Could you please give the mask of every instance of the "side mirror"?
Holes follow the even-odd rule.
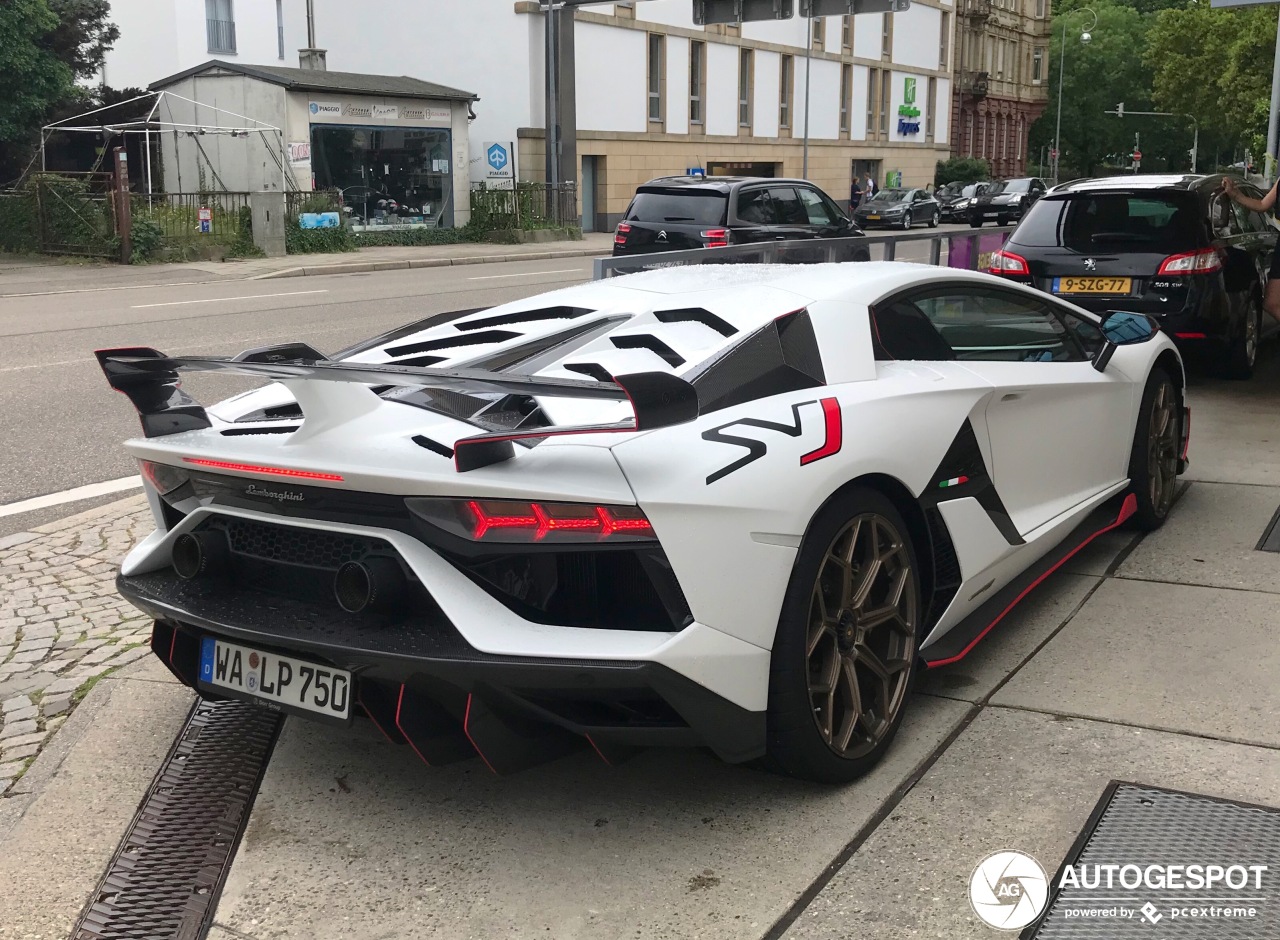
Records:
[[[1100,372],[1105,371],[1118,346],[1138,344],[1149,341],[1159,332],[1159,326],[1153,319],[1143,314],[1123,311],[1108,311],[1102,318],[1099,326],[1104,338],[1103,346],[1093,359],[1093,367]]]

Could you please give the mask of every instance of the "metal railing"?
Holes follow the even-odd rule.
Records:
[[[577,203],[579,191],[573,182],[556,184],[517,182],[513,188],[491,188],[482,183],[473,188],[470,195],[472,219],[492,229],[534,229],[561,226],[577,226],[580,222]]]
[[[234,21],[214,18],[207,18],[208,53],[236,53],[236,29]]]
[[[136,228],[139,221],[144,221],[158,228],[158,237],[165,242],[205,240],[232,243],[242,234],[242,229],[251,224],[247,216],[251,195],[246,192],[221,192],[217,193],[162,193],[133,196],[133,216]]]
[[[708,264],[805,264],[879,260],[902,260],[969,270],[985,270],[992,252],[1002,247],[1015,227],[1007,226],[958,232],[908,233],[833,239],[803,239],[667,252],[594,259],[593,280],[672,267]],[[898,257],[902,244],[911,248]],[[925,247],[923,252],[914,251],[915,246]]]

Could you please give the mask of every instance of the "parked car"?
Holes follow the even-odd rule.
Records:
[[[864,234],[827,194],[813,184],[803,180],[705,176],[657,178],[639,187],[616,230],[613,251],[614,256],[791,240],[858,237]]]
[[[1155,530],[1170,512],[1188,445],[1182,362],[1172,342],[1142,314],[1096,314],[980,272],[876,261],[850,276],[848,266],[684,266],[633,279],[581,284],[486,310],[436,314],[329,358],[300,342],[246,351],[233,358],[179,357],[137,346],[96,353],[109,382],[137,409],[144,435],[129,442],[156,527],[124,560],[117,590],[155,621],[150,647],[181,682],[209,699],[232,698],[331,724],[369,719],[433,767],[470,756],[503,774],[577,750],[612,762],[637,747],[705,746],[732,763],[765,758],[777,771],[812,780],[843,784],[883,757],[910,706],[913,672],[958,662],[1052,571],[1097,535],[1128,521]],[[209,371],[275,381],[206,410],[179,382],[184,373]]]
[[[968,221],[972,227],[980,227],[987,221],[994,221],[1001,225],[1007,225],[1022,218],[1029,207],[1041,198],[1048,189],[1048,185],[1040,178],[1021,178],[998,181],[990,184],[986,191],[973,198],[968,211]]]
[[[949,184],[936,192],[935,197],[940,204],[942,222],[964,222],[969,220],[968,211],[974,199],[984,193],[991,184],[984,182],[963,184]]]
[[[1003,250],[994,255],[990,270],[1098,311],[1120,307],[1154,316],[1179,345],[1198,347],[1216,370],[1230,377],[1247,378],[1252,374],[1259,340],[1277,326],[1261,309],[1266,280],[1280,231],[1271,219],[1243,208],[1221,195],[1222,175],[1150,176],[1082,180],[1059,186],[1032,207]],[[1250,183],[1240,182],[1241,190],[1258,199],[1262,195]]]
[[[864,228],[877,227],[898,227],[905,230],[922,223],[934,228],[941,222],[941,207],[935,198],[921,189],[892,188],[879,190],[868,200],[864,200],[856,212],[854,218],[855,223]]]

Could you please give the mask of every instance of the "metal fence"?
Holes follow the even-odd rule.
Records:
[[[490,188],[482,183],[472,189],[470,201],[473,220],[492,230],[533,229],[580,225],[577,205],[578,191],[574,183],[553,184],[518,182],[511,188]]]
[[[31,178],[13,203],[13,209],[23,205],[30,214],[30,223],[37,250],[44,253],[104,257],[112,257],[117,250],[115,208],[111,173],[61,173],[37,175]]]
[[[909,233],[834,239],[802,239],[730,246],[722,248],[698,249],[595,259],[592,278],[596,280],[663,268],[707,264],[806,264],[874,260],[901,260],[972,270],[986,270],[991,254],[1003,246],[1014,226],[989,229],[952,232]]]
[[[234,242],[243,235],[249,236],[251,227],[250,194],[246,192],[220,192],[216,193],[162,193],[134,196],[132,205],[135,233],[141,223],[149,223],[157,229],[157,236],[162,242],[170,244],[189,241]]]

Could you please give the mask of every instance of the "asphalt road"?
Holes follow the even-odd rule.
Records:
[[[559,259],[273,280],[164,285],[154,271],[139,272],[140,287],[121,286],[117,277],[107,287],[67,293],[54,267],[45,293],[0,298],[0,438],[8,445],[0,449],[0,537],[65,515],[111,497],[67,503],[33,512],[4,515],[5,505],[130,476],[137,468],[119,444],[137,433],[137,419],[125,399],[110,393],[91,353],[98,348],[142,345],[173,353],[227,355],[260,345],[297,339],[327,352],[414,320],[453,309],[495,305],[591,279],[592,258]],[[212,403],[253,385],[252,380],[210,376],[190,376],[184,385],[198,400]],[[927,260],[928,241],[900,245],[898,260]]]

